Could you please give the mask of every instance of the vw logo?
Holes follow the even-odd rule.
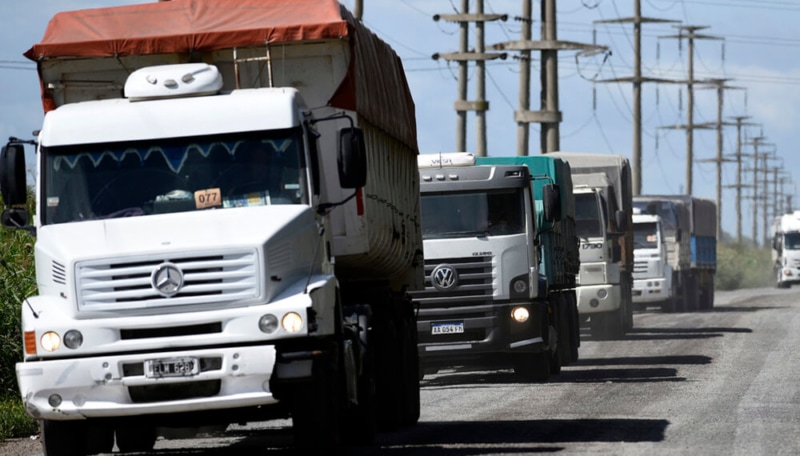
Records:
[[[443,264],[438,266],[432,271],[431,278],[432,285],[438,290],[443,291],[448,291],[454,288],[458,282],[458,275],[455,268],[447,264]]]
[[[171,297],[178,293],[184,284],[184,276],[182,271],[174,263],[165,262],[158,266],[153,272],[151,276],[151,284],[154,289],[165,297]]]

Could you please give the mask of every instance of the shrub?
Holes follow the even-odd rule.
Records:
[[[715,284],[715,288],[719,290],[731,290],[751,288],[771,287],[775,285],[772,270],[771,251],[767,248],[761,248],[742,243],[719,243],[717,247],[717,264]]]

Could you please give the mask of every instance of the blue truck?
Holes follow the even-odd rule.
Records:
[[[714,304],[714,281],[717,259],[717,217],[716,204],[713,200],[687,195],[640,195],[633,198],[634,207],[638,207],[641,212],[660,216],[667,250],[667,258],[672,270],[672,282],[677,285],[675,298],[666,303],[661,309],[668,312],[687,312],[712,309]]]

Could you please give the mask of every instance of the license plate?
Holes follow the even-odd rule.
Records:
[[[431,330],[431,334],[434,335],[453,334],[464,333],[464,326],[463,322],[448,322],[446,323],[432,323]]]
[[[190,357],[188,358],[175,358],[147,360],[144,363],[145,376],[149,378],[183,377],[193,376],[199,374],[199,359]]]

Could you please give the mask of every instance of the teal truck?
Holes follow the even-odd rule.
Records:
[[[576,293],[576,278],[579,271],[580,262],[575,223],[575,205],[570,166],[567,161],[545,155],[538,156],[478,157],[476,161],[480,165],[524,165],[528,167],[531,177],[531,185],[536,203],[535,210],[539,234],[539,242],[541,266],[540,273],[546,277],[548,289],[547,299],[555,310],[559,345],[567,348],[560,351],[562,365],[566,365],[578,359],[578,348],[580,344],[580,329]],[[545,216],[543,196],[545,186],[552,186],[558,196],[557,214],[549,219]]]

